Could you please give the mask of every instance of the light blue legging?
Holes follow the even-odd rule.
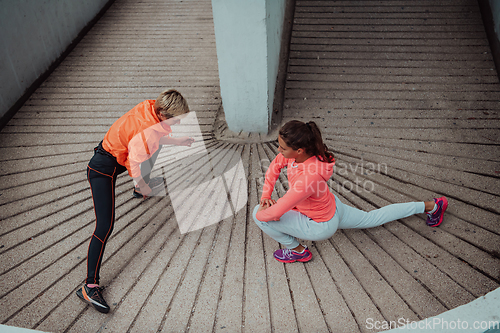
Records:
[[[414,202],[393,204],[368,212],[357,209],[344,204],[335,196],[336,207],[336,211],[333,217],[329,221],[323,222],[317,222],[296,211],[289,211],[282,215],[279,221],[275,221],[263,222],[256,219],[256,214],[259,206],[256,206],[253,212],[253,218],[256,223],[266,234],[286,247],[292,249],[299,245],[297,238],[314,241],[324,240],[330,238],[338,229],[369,228],[376,227],[388,222],[410,216],[419,213],[424,213],[425,209],[425,202]]]

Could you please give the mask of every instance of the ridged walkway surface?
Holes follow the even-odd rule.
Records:
[[[346,203],[367,210],[398,202],[423,200],[446,194],[450,203],[444,222],[437,229],[425,226],[425,216],[414,216],[371,229],[338,231],[329,241],[307,242],[315,256],[309,263],[279,264],[271,255],[280,246],[257,228],[250,215],[257,203],[263,175],[270,160],[278,153],[276,141],[244,144],[215,139],[213,131],[221,104],[211,1],[117,0],[0,133],[0,324],[58,332],[373,332],[368,322],[424,319],[468,303],[500,286],[500,238],[499,207],[500,178],[499,130],[500,88],[476,0],[430,0],[342,1],[297,1],[292,36],[283,123],[291,119],[314,120],[320,127],[338,162],[330,187]],[[102,315],[76,298],[75,291],[85,278],[87,249],[95,219],[85,170],[94,148],[114,121],[140,101],[156,98],[160,90],[173,87],[184,93],[197,120],[183,127],[198,139],[186,156],[209,156],[209,163],[186,165],[167,148],[159,161],[167,183],[167,196],[140,200],[131,198],[132,179],[124,173],[117,180],[115,228],[106,248],[101,274],[105,297],[113,310]],[[222,221],[203,228],[188,225],[186,233],[180,233],[180,208],[186,216],[217,215]],[[194,201],[195,186],[213,189],[204,201]],[[223,174],[225,189],[237,190],[229,196],[210,181]],[[278,197],[288,188],[284,177],[277,184]],[[199,172],[210,163],[209,172]]]

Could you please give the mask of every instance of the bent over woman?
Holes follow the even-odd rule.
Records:
[[[195,141],[191,137],[171,137],[172,126],[180,123],[182,117],[190,111],[186,99],[177,91],[172,89],[161,92],[156,100],[147,100],[137,105],[113,123],[101,142],[94,150],[94,154],[87,167],[87,175],[92,195],[96,220],[96,225],[89,244],[87,260],[87,276],[84,284],[76,291],[76,295],[102,313],[107,313],[110,309],[102,294],[102,289],[99,285],[101,264],[107,242],[114,228],[115,212],[115,187],[118,174],[127,171],[134,181],[135,185],[133,196],[137,198],[143,198],[154,195],[163,184],[163,179],[150,179],[150,173],[155,162],[162,145],[174,145],[189,146]]]
[[[433,227],[440,225],[448,203],[446,197],[436,198],[432,201],[400,203],[390,205],[368,212],[357,209],[344,204],[329,190],[327,182],[333,174],[334,157],[323,142],[320,130],[314,122],[305,123],[295,120],[285,124],[279,131],[279,153],[271,163],[266,173],[260,204],[253,211],[254,221],[264,232],[285,247],[274,252],[274,256],[278,261],[288,263],[297,261],[304,262],[311,260],[312,254],[307,247],[299,243],[298,239],[317,241],[328,239],[339,229],[370,228],[419,213],[427,213],[427,225]],[[286,167],[289,189],[284,196],[275,201],[270,198],[276,182],[283,167]]]

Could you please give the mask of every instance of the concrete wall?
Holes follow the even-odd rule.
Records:
[[[500,0],[478,0],[478,2],[485,27],[486,34],[487,34],[492,54],[493,59],[495,63],[496,68],[498,77],[500,80]]]
[[[4,116],[26,91],[49,67],[63,52],[77,36],[82,29],[96,16],[109,0],[0,0],[0,118]]]
[[[267,133],[271,122],[273,99],[278,71],[282,31],[286,0],[212,0],[221,92],[222,100],[226,121],[230,130],[237,132],[241,131]]]
[[[496,0],[489,0],[490,6],[492,12],[494,27],[494,31],[498,40],[500,40],[500,1]]]

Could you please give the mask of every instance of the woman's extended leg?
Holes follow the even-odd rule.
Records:
[[[424,213],[426,206],[424,202],[414,202],[393,204],[368,212],[363,211],[344,204],[335,196],[337,208],[336,216],[337,214],[339,218],[339,229],[346,229],[357,228],[359,229],[376,227],[388,222],[407,217],[419,213]]]
[[[339,229],[362,228],[370,228],[378,226],[388,222],[410,216],[419,213],[429,212],[432,208],[436,209],[442,220],[442,215],[446,209],[447,202],[445,198],[436,199],[435,202],[419,202],[401,203],[389,205],[382,208],[367,212],[354,208],[344,204],[335,196],[336,204],[336,212],[330,221],[322,222],[317,222],[296,211],[290,211],[282,215],[279,221],[273,221],[265,222],[257,220],[256,215],[259,206],[254,207],[253,218],[258,227],[272,238],[286,247],[286,250],[279,250],[275,252],[274,257],[278,260],[284,262],[293,262],[297,253],[301,251],[302,247],[296,238],[307,240],[319,241],[330,238]],[[306,260],[297,259],[300,261],[305,261],[310,260],[310,257]],[[285,258],[279,258],[282,254]],[[445,202],[445,207],[441,204]],[[292,249],[296,251],[289,251]]]

